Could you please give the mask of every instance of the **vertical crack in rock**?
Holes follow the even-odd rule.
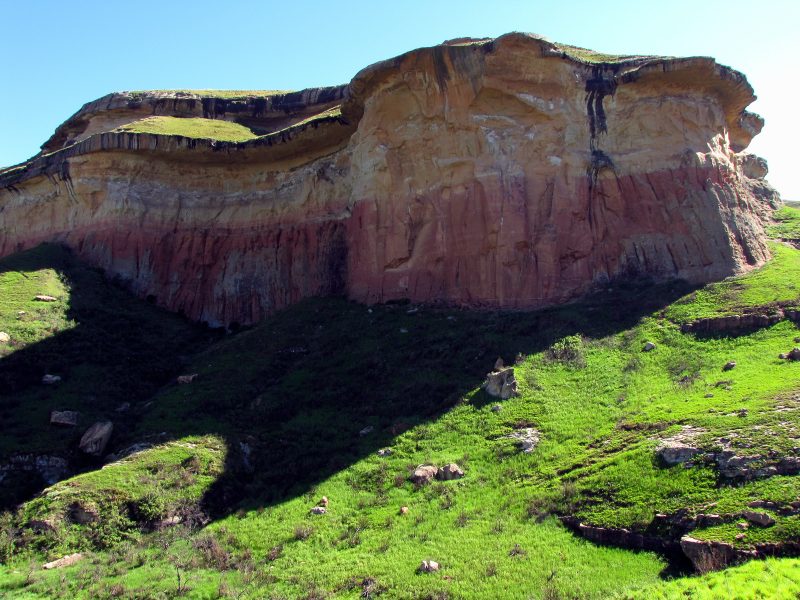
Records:
[[[590,133],[589,145],[590,155],[590,164],[588,170],[588,179],[590,198],[590,210],[600,171],[606,168],[614,169],[613,162],[609,156],[598,147],[598,138],[600,134],[607,133],[607,121],[603,101],[606,96],[613,96],[617,88],[616,67],[603,64],[592,68],[591,76],[586,82],[585,86],[587,114]]]

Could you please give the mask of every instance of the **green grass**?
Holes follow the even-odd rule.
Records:
[[[650,57],[630,55],[619,55],[603,53],[592,50],[565,44],[554,44],[557,48],[570,57],[582,61],[592,63],[617,63],[635,59],[648,58],[659,58],[657,57]]]
[[[182,355],[193,349],[204,347],[214,335],[173,315],[134,298],[122,288],[110,284],[100,272],[83,266],[58,245],[43,245],[32,250],[0,260],[0,330],[11,334],[11,344],[0,347],[0,413],[3,423],[3,434],[0,438],[0,464],[12,455],[31,453],[68,457],[74,452],[82,432],[96,420],[111,419],[115,424],[114,438],[121,444],[128,443],[138,419],[137,402],[144,402],[161,386],[180,372],[184,365]],[[20,473],[6,479],[0,487],[0,507],[5,506],[42,485],[36,476]],[[78,428],[60,428],[49,425],[50,410],[79,410],[80,418]],[[60,375],[63,381],[54,386],[41,385],[43,374]],[[47,303],[32,301],[34,296],[42,293],[57,297],[57,302]],[[122,414],[115,410],[126,401],[132,407]]]
[[[786,245],[772,242],[770,247],[773,257],[766,265],[743,276],[730,278],[718,283],[710,284],[671,305],[667,311],[668,318],[678,322],[685,322],[697,319],[724,315],[739,314],[747,310],[778,303],[800,304],[800,261],[796,260],[797,250]]]
[[[753,561],[741,566],[696,577],[683,578],[620,596],[629,600],[669,600],[681,598],[690,598],[694,600],[759,600],[763,599],[782,600],[794,600],[800,596],[800,559],[768,559],[763,561]]]
[[[195,96],[213,98],[221,98],[235,100],[240,100],[255,97],[268,97],[281,94],[293,93],[293,90],[224,90],[202,89],[193,90],[191,89],[175,89],[173,90],[163,89],[157,90],[140,90],[128,92],[132,95],[138,95],[143,96],[153,94],[190,94]]]
[[[6,356],[18,349],[74,327],[75,323],[67,317],[68,288],[57,267],[39,266],[46,262],[52,264],[58,261],[51,261],[48,249],[43,246],[22,255],[16,255],[0,262],[0,331],[10,334],[10,342],[4,344],[0,341],[0,357]],[[34,300],[37,295],[47,295],[57,298],[56,302],[42,302]]]
[[[800,207],[792,205],[787,205],[773,213],[773,217],[776,223],[768,228],[768,232],[771,237],[789,240],[800,240]]]
[[[166,384],[143,401],[123,440],[159,440],[159,447],[57,484],[24,505],[12,523],[61,515],[78,498],[99,505],[111,524],[99,535],[65,522],[55,535],[26,534],[16,541],[16,554],[0,572],[0,592],[9,596],[89,598],[106,595],[177,596],[177,574],[190,578],[188,597],[359,598],[366,580],[386,598],[538,598],[679,597],[688,590],[697,597],[755,597],[794,589],[796,560],[756,563],[701,578],[660,579],[667,562],[657,554],[596,546],[572,535],[555,517],[571,514],[590,524],[647,530],[658,512],[738,514],[754,499],[785,503],[800,497],[800,477],[778,476],[735,484],[720,479],[714,465],[662,468],[654,458],[657,441],[687,425],[703,429],[696,443],[713,452],[724,436],[735,440],[742,455],[793,454],[800,423],[800,364],[777,359],[800,333],[789,321],[736,337],[699,337],[679,331],[680,319],[798,298],[789,278],[800,269],[800,250],[775,245],[774,260],[760,270],[689,294],[678,284],[655,287],[621,286],[573,305],[531,313],[480,313],[394,304],[369,308],[339,299],[307,299],[254,327],[195,350],[182,369],[199,375],[191,385]],[[498,355],[515,366],[521,396],[501,403],[499,412],[479,385]],[[199,511],[213,518],[208,526],[151,532],[137,505],[156,496],[163,503],[144,502],[148,515]],[[452,461],[466,468],[464,479],[415,488],[406,477],[420,463]],[[749,530],[739,545],[798,538],[798,518],[775,514],[776,526]],[[39,571],[41,561],[78,549],[88,550],[89,558],[64,573]],[[539,429],[542,441],[534,452],[524,455],[506,435],[522,426]],[[691,532],[696,537],[731,541],[739,530],[730,524]],[[204,467],[183,487],[188,454],[198,456]],[[441,572],[422,576],[414,572],[423,558],[441,562]],[[326,516],[308,514],[322,495],[331,499]],[[734,371],[721,371],[729,359],[738,362]],[[653,352],[641,352],[646,340],[657,344]],[[155,353],[162,359],[176,351],[166,348]],[[392,448],[390,457],[376,455],[382,447]]]
[[[199,118],[185,118],[162,116],[154,116],[145,118],[120,127],[117,131],[136,133],[143,133],[163,135],[174,135],[197,139],[210,139],[231,142],[243,142],[259,137],[248,128],[237,123],[222,120]]]

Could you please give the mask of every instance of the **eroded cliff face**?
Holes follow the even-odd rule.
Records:
[[[47,240],[64,242],[85,259],[128,281],[136,293],[211,324],[250,323],[305,296],[340,293],[365,303],[401,299],[482,307],[530,308],[566,301],[612,279],[642,275],[702,282],[721,278],[760,264],[768,258],[761,222],[779,200],[767,182],[764,162],[742,152],[763,122],[743,109],[755,98],[744,76],[707,58],[671,59],[638,56],[596,64],[532,35],[510,34],[494,40],[463,41],[415,51],[362,70],[347,87],[297,93],[294,108],[277,103],[261,112],[262,137],[241,144],[107,131],[129,117],[121,99],[87,105],[56,132],[41,155],[0,175],[0,256]],[[215,115],[236,120],[256,118],[250,109]],[[312,117],[341,102],[341,114]],[[176,98],[174,114],[183,115],[185,98]],[[170,104],[159,94],[159,110],[167,112]]]

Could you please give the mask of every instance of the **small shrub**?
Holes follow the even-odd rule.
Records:
[[[210,535],[195,539],[193,543],[193,547],[200,552],[205,566],[211,568],[221,571],[229,569],[231,565],[231,558],[230,554],[220,543],[215,537]]]
[[[469,520],[469,515],[463,510],[458,516],[455,521],[455,525],[462,528],[466,526]]]
[[[527,555],[527,553],[519,544],[515,544],[509,552],[509,556],[514,557],[523,557]]]
[[[304,524],[300,525],[295,525],[293,533],[295,541],[303,541],[307,539],[312,535],[314,530],[311,526]]]
[[[585,366],[585,357],[583,347],[583,341],[580,335],[575,334],[561,339],[554,343],[546,352],[546,356],[550,361],[563,363],[575,367],[581,367]]]
[[[273,547],[268,551],[266,558],[268,561],[272,562],[276,560],[282,556],[283,552],[283,544],[278,545]]]
[[[493,577],[497,575],[497,565],[495,562],[491,562],[487,565],[486,572],[486,577]]]

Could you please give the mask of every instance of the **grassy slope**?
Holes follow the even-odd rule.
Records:
[[[688,424],[706,429],[701,441],[712,446],[720,436],[738,436],[740,453],[791,452],[800,420],[791,398],[800,391],[800,364],[777,360],[777,354],[792,346],[799,329],[787,322],[739,337],[703,338],[681,333],[675,321],[725,311],[733,301],[739,309],[778,295],[791,299],[789,274],[800,268],[800,251],[779,246],[775,260],[756,273],[711,286],[663,309],[658,300],[677,296],[678,289],[620,289],[579,305],[528,314],[480,314],[399,306],[364,307],[337,300],[309,300],[196,355],[187,371],[200,373],[192,386],[165,386],[135,426],[140,437],[162,432],[201,448],[193,453],[221,457],[220,439],[228,446],[224,472],[212,483],[215,466],[193,489],[216,520],[203,530],[146,534],[125,523],[126,541],[61,574],[26,570],[28,561],[97,545],[84,526],[71,525],[46,539],[34,538],[0,575],[0,589],[16,597],[96,597],[106,593],[177,593],[176,571],[191,577],[189,597],[359,597],[365,579],[374,579],[386,597],[608,597],[616,592],[637,597],[742,597],[778,597],[797,586],[796,560],[755,563],[719,574],[659,584],[658,575],[666,564],[658,555],[598,547],[575,538],[549,515],[574,514],[593,524],[644,528],[657,512],[738,512],[753,500],[789,501],[800,497],[798,477],[774,477],[736,486],[720,484],[712,466],[660,468],[653,458],[657,440]],[[98,472],[63,482],[24,507],[26,517],[62,515],[68,499],[89,496],[109,515],[129,502],[159,494],[166,500],[150,510],[159,518],[177,513],[185,454],[169,461],[170,443]],[[522,394],[497,411],[477,385],[499,353],[510,362],[519,351],[525,357],[516,370]],[[425,462],[459,462],[468,471],[465,479],[416,489],[405,479],[410,467]],[[750,529],[741,544],[799,536],[795,518],[777,516],[776,527]],[[521,454],[505,435],[521,424],[541,430],[542,442],[533,454]],[[575,334],[572,359],[553,357],[554,341]],[[725,526],[695,531],[693,536],[730,540],[738,530]],[[441,573],[418,576],[413,570],[426,557],[443,564]],[[140,471],[155,460],[164,465],[131,487],[131,469]],[[312,516],[307,513],[322,494],[331,500],[327,516]],[[250,447],[254,473],[241,466],[242,442]],[[720,371],[727,360],[738,361],[733,372]],[[392,447],[391,457],[377,457],[377,448]],[[652,353],[640,351],[648,339],[658,346]],[[793,410],[775,413],[778,401]],[[358,435],[366,425],[376,427],[369,435]],[[409,506],[410,514],[399,516],[399,506]]]
[[[0,330],[10,333],[11,344],[0,347],[0,408],[4,432],[0,439],[0,464],[11,454],[49,454],[68,458],[75,457],[77,442],[85,428],[97,420],[111,418],[115,423],[115,439],[121,444],[128,442],[140,416],[136,402],[147,398],[183,368],[182,354],[206,344],[211,334],[202,329],[188,324],[178,317],[132,297],[126,291],[108,284],[101,273],[80,265],[58,245],[43,245],[33,250],[0,260]],[[49,427],[49,413],[53,409],[80,411],[79,428]],[[22,490],[42,484],[33,477],[27,476],[15,486],[7,479],[0,488],[0,507],[14,500],[16,487]],[[40,385],[41,377],[47,373],[62,376],[62,382],[55,386]],[[35,302],[32,297],[43,292],[59,299],[51,303]],[[130,411],[121,414],[116,410],[124,401],[134,405]]]
[[[167,135],[175,135],[198,139],[211,139],[232,142],[246,141],[257,137],[250,129],[240,124],[222,120],[199,118],[183,118],[163,116],[154,116],[145,118],[120,127],[118,131]]]

